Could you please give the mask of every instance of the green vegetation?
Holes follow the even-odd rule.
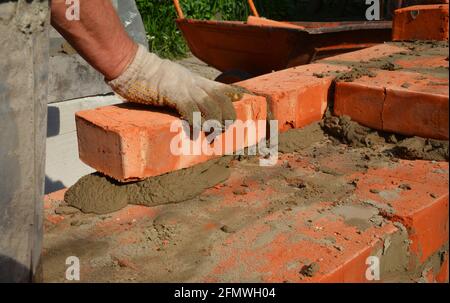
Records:
[[[150,50],[165,58],[177,58],[185,56],[188,48],[181,33],[175,24],[176,14],[172,0],[136,0],[139,9],[146,29],[149,42]],[[211,20],[247,20],[248,12],[247,0],[180,0],[184,14],[188,18]]]

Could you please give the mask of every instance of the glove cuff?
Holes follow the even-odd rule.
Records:
[[[110,81],[107,81],[107,83],[114,91],[120,95],[125,94],[132,83],[137,79],[141,69],[144,64],[146,60],[146,56],[148,52],[146,48],[142,45],[138,43],[138,48],[135,56],[131,63],[120,76]]]

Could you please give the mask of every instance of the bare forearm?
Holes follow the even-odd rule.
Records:
[[[80,20],[68,20],[66,17],[66,11],[68,7],[65,0],[53,0],[51,8],[52,20],[52,24],[77,51],[84,59],[100,72],[109,80],[116,78],[122,73],[133,59],[137,49],[137,45],[133,42],[126,32],[110,0],[79,0],[80,4]]]

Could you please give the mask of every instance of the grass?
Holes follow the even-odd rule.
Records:
[[[172,0],[136,0],[136,2],[141,14],[147,34],[150,50],[165,58],[174,59],[184,57],[189,50],[182,35],[175,23],[176,15]],[[245,20],[248,15],[248,8],[246,0],[182,0],[180,3],[184,13],[187,18],[203,19],[208,20]]]

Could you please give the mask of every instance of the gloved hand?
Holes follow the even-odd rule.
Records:
[[[203,121],[213,119],[218,121],[223,125],[225,120],[236,120],[236,115],[232,102],[241,99],[242,95],[236,88],[220,83],[209,80],[192,73],[188,70],[180,65],[167,60],[161,59],[154,54],[150,53],[141,45],[139,45],[136,55],[132,62],[120,76],[108,83],[115,92],[130,102],[146,104],[158,106],[165,106],[173,108],[193,127],[193,112],[200,112]]]

